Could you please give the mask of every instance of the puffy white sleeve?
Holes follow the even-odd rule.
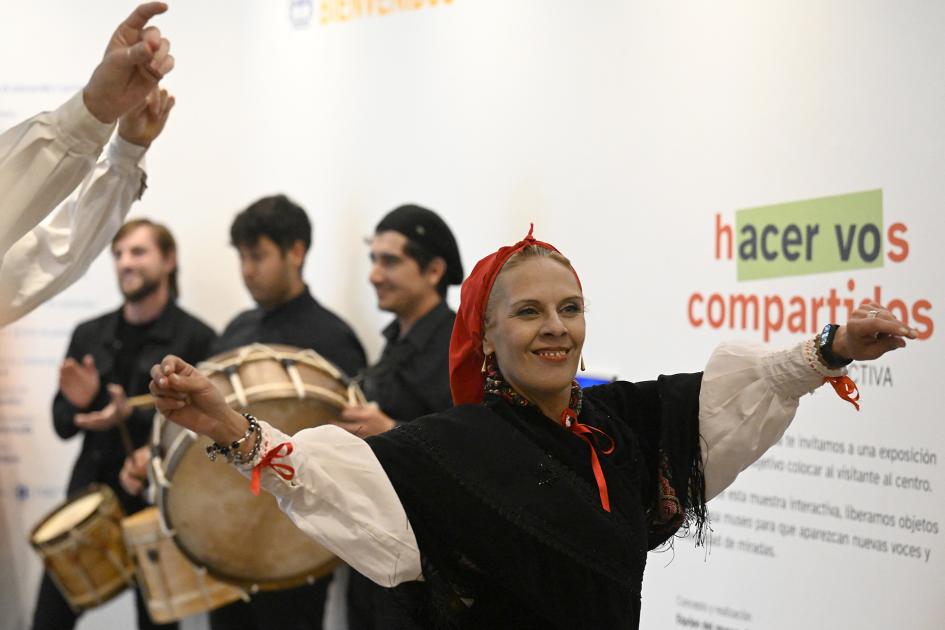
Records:
[[[99,122],[85,107],[81,91],[56,110],[37,115],[0,135],[0,327],[16,320],[78,279],[116,233],[133,203],[142,193],[145,176],[142,165],[145,148],[128,143],[117,136],[110,145],[105,158],[95,163],[116,126]]]
[[[292,444],[292,452],[274,463],[292,466],[291,479],[285,479],[272,468],[262,470],[261,485],[276,497],[280,506],[299,528],[371,580],[388,587],[405,581],[421,579],[420,554],[412,527],[391,483],[367,443],[332,424],[301,431],[291,438],[260,420],[263,433],[260,455],[287,441]],[[713,497],[730,484],[737,475],[780,439],[793,417],[800,397],[822,385],[826,376],[840,376],[842,371],[829,372],[818,365],[812,340],[787,350],[771,351],[763,347],[732,343],[720,345],[711,357],[705,370],[700,395],[700,430],[702,435],[707,498]]]
[[[740,472],[749,466],[780,439],[793,419],[801,396],[812,392],[824,383],[825,377],[844,375],[844,370],[829,371],[817,361],[814,340],[808,340],[789,349],[773,351],[765,347],[740,343],[723,343],[712,353],[703,375],[699,404],[699,415],[707,500],[717,495],[732,483]]]
[[[86,108],[80,91],[55,111],[42,113],[4,132],[0,137],[0,259],[10,247],[40,222],[75,189],[92,168],[116,125],[99,122]]]
[[[72,196],[58,207],[48,220],[37,226],[13,244],[2,260],[2,273],[0,277],[0,326],[6,325],[29,312],[76,281],[107,246],[124,221],[133,203],[140,195],[145,177],[142,165],[145,148],[125,141],[117,135],[110,144],[106,155],[85,178]]]
[[[261,420],[262,442],[259,458],[249,466],[258,463],[261,456],[284,442],[292,443],[292,452],[273,463],[290,465],[295,471],[288,481],[271,467],[264,468],[261,475],[261,486],[276,497],[280,507],[300,529],[356,570],[382,586],[391,587],[403,582],[421,579],[420,552],[410,523],[393,487],[373,452],[365,441],[334,425],[326,425],[301,431],[290,437]],[[252,469],[248,466],[242,470],[249,477]]]

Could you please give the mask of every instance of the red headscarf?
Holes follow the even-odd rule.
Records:
[[[485,379],[482,370],[484,355],[482,348],[485,310],[495,281],[505,264],[511,256],[529,246],[536,246],[559,253],[556,247],[533,238],[533,223],[526,237],[514,245],[504,247],[479,261],[463,284],[461,291],[461,301],[452,333],[450,348],[450,382],[454,405],[479,403],[483,400]],[[562,426],[586,442],[590,450],[592,468],[597,484],[603,509],[610,512],[609,493],[593,437],[598,434],[608,438],[610,445],[603,453],[610,454],[614,447],[613,440],[599,429],[580,423],[573,409],[566,408],[559,420]],[[580,288],[580,281],[575,271],[575,277]]]
[[[485,310],[496,279],[505,264],[512,255],[529,246],[536,246],[560,253],[553,245],[534,239],[532,224],[526,237],[513,245],[504,247],[479,261],[462,285],[461,300],[451,337],[449,365],[451,393],[455,405],[480,403],[483,399],[484,379],[481,369],[485,358],[482,348]]]

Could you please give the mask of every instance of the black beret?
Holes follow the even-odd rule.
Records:
[[[450,229],[440,216],[430,210],[416,205],[408,204],[394,209],[381,219],[375,229],[376,233],[392,230],[400,233],[418,244],[429,253],[444,259],[447,267],[445,275],[447,283],[451,285],[460,284],[464,276],[457,243]]]

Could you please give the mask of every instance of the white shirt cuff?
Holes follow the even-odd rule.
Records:
[[[55,111],[55,123],[59,130],[64,143],[78,153],[89,154],[97,154],[112,135],[117,123],[104,123],[100,121],[89,111],[84,102],[82,89]]]
[[[111,163],[116,165],[143,168],[143,161],[147,148],[127,141],[120,136],[116,134],[109,145],[108,152],[108,158]]]

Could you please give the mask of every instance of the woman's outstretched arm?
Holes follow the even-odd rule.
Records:
[[[277,497],[280,507],[300,529],[361,573],[383,586],[391,586],[421,577],[419,549],[410,523],[384,470],[365,441],[336,426],[328,425],[304,430],[290,437],[260,419],[261,443],[257,456],[240,467],[250,477],[257,470],[261,486]],[[167,419],[212,439],[219,445],[231,444],[243,437],[249,425],[248,420],[227,405],[223,396],[206,376],[178,357],[169,356],[152,368],[150,389],[157,408]],[[250,455],[255,439],[247,439],[240,445],[240,452],[245,458]]]
[[[763,346],[734,343],[721,344],[712,354],[703,375],[699,409],[707,501],[717,495],[734,481],[738,474],[757,460],[781,438],[793,419],[801,396],[814,391],[825,383],[827,378],[842,377],[846,371],[829,369],[818,354],[816,341],[810,339],[790,349],[773,351]],[[905,339],[915,339],[917,332],[899,321],[879,304],[864,304],[853,313],[848,323],[838,329],[833,345],[833,354],[853,360],[870,360],[906,345]]]

